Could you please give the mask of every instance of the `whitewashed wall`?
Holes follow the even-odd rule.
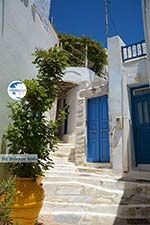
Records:
[[[7,86],[12,80],[30,78],[34,77],[36,75],[37,71],[35,67],[32,63],[33,58],[32,54],[36,48],[40,48],[47,49],[53,46],[58,43],[58,39],[53,29],[49,23],[46,30],[38,13],[34,9],[30,3],[30,1],[24,0],[5,0],[0,2],[0,94],[0,140],[3,133],[7,126],[8,122],[8,110],[6,105],[10,99],[7,94]]]
[[[51,0],[30,0],[31,4],[35,4],[37,8],[37,9],[41,15],[43,17],[47,20],[49,17],[50,10],[51,4]],[[24,2],[22,1],[26,2],[25,1],[27,2],[27,0],[23,0],[21,1]]]
[[[51,0],[30,0],[31,5],[33,6],[34,10],[36,10],[40,17],[46,30],[48,31],[49,23],[50,8],[51,6]],[[29,0],[21,0],[25,2],[29,2]]]
[[[68,127],[67,131],[68,135],[73,134],[75,132],[76,118],[76,109],[77,99],[77,95],[79,88],[78,86],[73,88],[67,93],[66,102],[66,104],[69,105],[69,110],[68,108],[69,113],[68,118]]]
[[[77,110],[77,106],[78,92],[83,89],[83,85],[79,85],[85,82],[87,82],[87,84],[93,81],[95,77],[95,73],[92,71],[84,67],[67,67],[65,71],[65,76],[64,74],[63,80],[66,82],[70,82],[77,85],[75,87],[68,91],[67,96],[64,98],[66,99],[66,103],[69,107],[68,112],[69,110],[68,118],[67,135],[66,135],[63,137],[65,141],[69,141],[75,143],[76,122]]]
[[[122,144],[123,146],[122,139],[122,130],[118,130],[118,132],[114,130],[116,121],[116,118],[122,116],[122,98],[121,83],[122,77],[121,48],[120,46],[125,44],[122,41],[118,36],[108,39],[108,61],[109,81],[109,114],[110,130],[113,130],[113,135],[111,140],[110,141],[111,147],[110,151],[112,152],[112,159],[113,169],[117,175],[120,171],[122,171],[123,158],[122,157]]]
[[[143,84],[148,83],[148,77],[147,68],[146,57],[139,58],[123,63],[121,53],[121,46],[124,46],[126,44],[120,39],[119,35],[108,39],[108,60],[109,82],[109,119],[111,135],[110,141],[111,145],[112,160],[114,173],[120,175],[121,175],[125,172],[127,172],[133,167],[134,151],[132,133],[132,123],[130,113],[130,87],[137,85],[139,86]],[[118,127],[116,121],[119,117],[122,124],[122,127]]]
[[[66,82],[71,82],[73,83],[78,84],[84,81],[89,81],[89,82],[93,81],[95,77],[95,73],[91,70],[87,68],[83,67],[67,67],[65,71],[65,76],[64,74],[63,80]]]

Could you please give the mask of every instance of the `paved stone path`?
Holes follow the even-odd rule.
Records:
[[[130,182],[118,181],[113,175],[111,169],[102,169],[86,167],[76,167],[73,162],[68,162],[68,157],[72,146],[68,144],[59,144],[59,150],[53,154],[53,159],[55,163],[54,168],[48,171],[44,180],[44,187],[46,195],[44,204],[39,217],[39,222],[45,225],[129,225],[131,224],[146,225],[150,224],[149,220],[150,216],[150,183],[144,183]]]

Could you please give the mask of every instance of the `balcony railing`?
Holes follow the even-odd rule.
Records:
[[[141,57],[146,55],[146,46],[145,41],[140,41],[142,42],[135,43],[130,45],[124,46],[121,47],[122,57],[123,62],[125,62],[129,60]]]

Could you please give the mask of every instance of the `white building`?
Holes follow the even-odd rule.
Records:
[[[120,175],[128,172],[132,170],[142,169],[147,168],[148,157],[147,152],[148,136],[146,139],[146,130],[148,129],[149,119],[149,99],[148,76],[147,70],[146,47],[144,42],[141,42],[126,46],[119,36],[108,38],[108,55],[109,87],[109,116],[110,138],[110,148],[112,165],[115,173]]]
[[[115,175],[122,176],[126,175],[140,177],[140,178],[149,176],[148,172],[150,168],[150,97],[149,80],[150,82],[150,28],[150,0],[143,1],[143,13],[146,44],[143,40],[138,43],[135,43],[127,46],[118,35],[108,39],[108,67],[109,81],[102,82],[100,79],[96,81],[86,79],[68,92],[66,98],[66,102],[70,107],[68,119],[63,130],[67,134],[65,141],[70,141],[75,142],[75,147],[74,156],[76,164],[83,164],[88,165],[92,163],[93,167],[98,164],[99,167],[111,167]],[[68,135],[73,135],[73,138],[68,139]]]
[[[49,22],[48,16],[50,8],[50,0],[31,0],[33,1],[25,0],[12,0],[8,1],[0,1],[0,66],[0,126],[0,138],[1,152],[3,152],[5,147],[3,142],[1,143],[2,136],[4,131],[7,128],[9,111],[8,113],[7,103],[11,100],[7,93],[7,88],[9,83],[14,80],[21,80],[30,78],[36,76],[37,72],[35,65],[32,64],[33,58],[32,54],[35,50],[35,48],[40,48],[47,49],[53,46],[58,43],[58,39],[54,30]]]
[[[77,103],[79,91],[85,87],[88,86],[89,83],[93,81],[95,77],[95,73],[92,71],[84,67],[69,67],[65,69],[65,74],[63,78],[63,82],[62,84],[63,88],[62,93],[59,99],[57,104],[58,106],[58,112],[61,108],[63,109],[64,107],[64,109],[68,115],[64,123],[59,132],[59,136],[65,141],[68,142],[72,142],[75,146],[76,130],[76,125],[77,107]]]
[[[57,111],[64,109],[68,115],[63,124],[59,130],[59,134],[60,138],[66,142],[71,143],[74,148],[73,156],[76,164],[80,165],[98,162],[99,164],[99,144],[101,140],[99,139],[98,132],[99,127],[96,126],[99,124],[100,116],[97,117],[97,107],[95,111],[95,103],[98,108],[98,101],[103,98],[102,104],[107,102],[108,88],[108,81],[100,78],[96,76],[94,72],[86,68],[82,67],[70,67],[66,69],[62,84],[63,88],[63,91],[57,103]],[[110,162],[104,156],[103,159],[103,166],[110,166]],[[93,132],[97,132],[97,139],[93,140],[91,136]],[[106,128],[104,127],[106,133],[109,134],[108,121],[107,119],[106,124]],[[91,122],[96,124],[94,128],[90,128]],[[91,121],[91,112],[91,108],[94,115],[94,117]],[[108,109],[106,110],[106,117],[108,113]],[[93,105],[93,102],[96,98],[96,101]],[[105,151],[108,152],[108,147]],[[102,152],[105,150],[104,146]],[[93,145],[92,147],[93,142],[95,142]],[[108,137],[107,140],[109,142]]]
[[[147,171],[150,171],[150,121],[150,90],[149,86],[150,68],[149,52],[150,36],[150,1],[146,0],[147,1],[142,1],[146,43],[142,41],[127,46],[120,38],[119,36],[113,37],[108,39],[108,55],[109,87],[109,116],[110,138],[110,151],[112,166],[115,173],[121,175],[129,174],[129,176],[144,177],[149,176]]]

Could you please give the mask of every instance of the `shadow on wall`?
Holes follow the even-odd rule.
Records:
[[[140,60],[139,64],[138,62],[137,73],[135,79],[139,84],[139,85],[143,83],[148,83],[149,82],[148,78],[147,69],[146,60]]]
[[[28,8],[29,2],[29,0],[21,0],[21,2],[23,2],[26,8],[27,6]]]
[[[32,4],[32,8],[31,6],[33,20],[35,22],[36,9],[36,5],[34,4]]]
[[[35,16],[37,11],[36,10],[36,6],[33,2],[31,6],[33,20],[35,23]],[[29,0],[19,0],[25,5],[23,6],[28,7],[29,5]]]

